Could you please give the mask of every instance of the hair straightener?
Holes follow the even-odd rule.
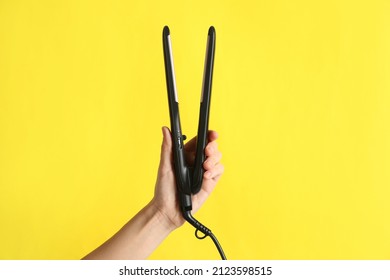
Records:
[[[212,80],[214,60],[216,35],[214,27],[209,27],[205,62],[202,91],[200,103],[200,109],[197,138],[196,153],[194,166],[189,166],[186,162],[184,152],[184,140],[186,140],[186,136],[182,134],[180,119],[173,59],[169,28],[166,25],[163,30],[163,44],[165,68],[169,107],[173,148],[173,160],[179,203],[184,219],[196,228],[195,235],[198,239],[203,239],[210,236],[217,248],[222,259],[226,259],[225,255],[218,241],[211,231],[197,220],[191,215],[192,205],[191,195],[199,192],[201,188],[204,173],[203,164],[205,160],[205,155],[204,150],[207,143],[207,137],[209,117]],[[198,231],[202,232],[204,236],[199,236]]]

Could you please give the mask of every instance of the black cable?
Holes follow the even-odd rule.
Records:
[[[197,220],[192,216],[190,211],[186,211],[182,213],[184,214],[183,215],[186,221],[187,221],[193,226],[196,228],[195,234],[196,238],[200,239],[204,239],[208,236],[211,236],[210,237],[214,243],[220,255],[222,260],[226,260],[226,257],[222,248],[216,237],[211,231],[211,230],[206,227]],[[204,235],[199,237],[198,232],[198,231],[202,232]]]
[[[214,234],[210,232],[209,237],[210,235],[210,237],[214,243],[216,247],[217,248],[222,260],[227,260],[223,250],[220,244]]]

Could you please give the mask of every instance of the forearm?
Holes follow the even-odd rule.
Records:
[[[151,202],[135,216],[113,236],[98,248],[83,258],[84,259],[146,259],[158,246],[175,228],[160,212],[158,212]]]

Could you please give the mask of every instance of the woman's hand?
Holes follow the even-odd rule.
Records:
[[[114,235],[103,244],[83,258],[86,259],[146,259],[172,231],[183,224],[184,220],[179,209],[172,159],[172,144],[170,131],[167,127],[163,127],[163,142],[161,152],[160,162],[154,196],[152,200]],[[223,172],[223,167],[220,163],[221,158],[221,154],[218,150],[215,140],[219,137],[215,131],[209,131],[208,136],[209,143],[206,147],[205,152],[207,158],[203,165],[205,170],[204,177],[201,189],[197,194],[192,196],[193,212],[200,208],[212,191]],[[184,146],[187,161],[190,165],[194,162],[195,154],[196,139],[193,139]]]
[[[169,223],[172,227],[172,230],[182,225],[185,221],[179,208],[173,165],[172,152],[172,140],[170,130],[166,127],[162,127],[163,137],[163,141],[161,151],[160,161],[154,197],[150,205],[155,208]],[[222,155],[219,150],[216,141],[219,135],[214,131],[209,131],[208,136],[208,143],[205,149],[206,159],[203,165],[205,171],[201,189],[198,193],[192,196],[192,213],[195,213],[205,201],[213,190],[224,171],[224,167],[220,162]],[[187,162],[190,166],[194,163],[196,150],[196,138],[192,138],[184,147]]]

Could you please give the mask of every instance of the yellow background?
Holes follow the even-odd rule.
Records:
[[[309,0],[215,1],[0,1],[0,259],[79,259],[107,239],[152,198],[162,137],[161,126],[169,124],[162,46],[162,27],[170,25],[184,134],[192,137],[196,132],[207,30],[211,24],[217,29],[217,40],[210,126],[220,133],[219,145],[224,157],[225,173],[216,190],[196,216],[215,232],[229,259],[390,259],[390,1],[313,1]],[[155,259],[219,259],[218,253],[209,238],[200,242],[193,235],[193,228],[186,225],[171,234],[150,258]]]

